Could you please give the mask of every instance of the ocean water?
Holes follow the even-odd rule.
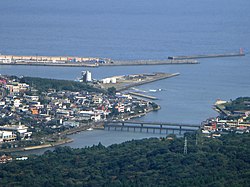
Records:
[[[43,77],[72,80],[80,76],[80,72],[84,70],[90,70],[96,79],[117,75],[152,72],[165,72],[172,73],[179,72],[180,76],[155,82],[137,87],[160,99],[156,101],[162,107],[160,111],[151,113],[139,120],[149,121],[161,121],[191,123],[197,124],[209,117],[218,115],[212,108],[213,103],[218,99],[228,100],[250,95],[250,59],[249,55],[250,45],[250,24],[249,20],[250,14],[250,1],[244,0],[219,0],[207,0],[203,1],[195,0],[184,1],[156,0],[119,0],[87,0],[83,1],[79,0],[45,0],[41,1],[21,0],[0,1],[0,53],[22,55],[70,55],[100,57],[105,57],[115,59],[163,59],[173,55],[185,55],[219,53],[236,52],[242,47],[248,54],[244,57],[201,59],[199,65],[188,65],[108,67],[93,68],[73,67],[69,68],[63,67],[8,66],[0,66],[0,74],[6,74]],[[95,137],[97,138],[91,142],[105,142],[108,136],[98,133]],[[120,142],[116,139],[108,138],[110,143]],[[134,138],[139,138],[139,134],[134,134]],[[84,135],[86,141],[91,139]],[[159,89],[163,91],[150,92]],[[75,144],[80,146],[79,140]],[[128,137],[125,133],[123,137]]]

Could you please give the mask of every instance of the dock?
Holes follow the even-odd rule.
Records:
[[[159,98],[156,97],[143,94],[136,92],[129,92],[129,94],[140,97],[152,100],[156,100]]]

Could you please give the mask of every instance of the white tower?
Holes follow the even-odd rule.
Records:
[[[92,75],[90,71],[82,71],[82,76],[83,82],[91,82],[92,80]]]

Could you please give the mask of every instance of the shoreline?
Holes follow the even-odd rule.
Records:
[[[145,80],[140,82],[133,83],[129,85],[127,85],[119,89],[116,90],[118,91],[123,91],[129,89],[129,88],[142,85],[154,82],[161,80],[170,78],[175,77],[180,75],[180,73],[174,73],[172,74],[168,74],[161,77],[157,77],[149,80]]]
[[[68,138],[60,141],[58,141],[53,143],[40,145],[34,146],[25,147],[17,148],[4,149],[0,149],[0,152],[7,153],[22,152],[33,150],[42,149],[47,148],[54,147],[65,144],[70,143],[74,141],[73,139]]]
[[[23,152],[28,151],[40,149],[50,148],[55,147],[69,143],[73,142],[75,140],[70,138],[66,137],[68,138],[52,143],[46,144],[34,146],[25,147],[19,148],[1,149],[0,148],[0,152],[7,153]],[[89,123],[91,124],[87,126],[82,126],[74,129],[70,129],[63,132],[60,134],[66,135],[70,135],[85,131],[90,128],[92,128],[95,130],[101,130],[105,129],[103,127],[104,122],[102,121],[98,122],[93,122],[93,124]],[[146,111],[146,112],[138,114],[131,116],[125,117],[127,118],[121,118],[124,120],[129,120],[135,118],[139,118],[146,115],[148,113],[153,111],[157,111],[161,109],[161,108],[158,104],[158,107],[154,109],[153,108]]]
[[[74,141],[73,139],[67,137],[67,138],[59,140],[55,142],[49,143],[47,143],[40,145],[25,147],[20,147],[5,149],[0,149],[0,152],[7,153],[21,152],[39,149],[54,147],[65,144],[70,143]],[[99,121],[97,122],[92,122],[87,125],[83,125],[78,127],[66,130],[60,133],[62,135],[69,135],[76,134],[76,133],[88,130],[89,128],[98,129],[103,129],[104,123],[106,121]],[[168,78],[176,76],[180,75],[178,74],[180,73],[176,73],[172,74],[167,74],[161,77],[158,77],[155,79],[148,80],[140,82],[134,83],[128,86],[126,86],[119,90],[119,91],[126,90],[131,87],[140,85],[145,84],[159,80]],[[160,108],[159,104],[157,108],[147,108],[146,107],[145,112],[140,113],[129,116],[123,117],[119,116],[117,117],[121,119],[119,120],[129,120],[135,118],[139,118],[146,115],[148,113],[153,111],[157,111],[161,109],[161,106]]]

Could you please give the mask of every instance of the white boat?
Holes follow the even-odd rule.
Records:
[[[157,90],[151,89],[150,88],[149,92],[157,92]]]
[[[85,130],[89,131],[92,131],[94,129],[92,128],[89,128]]]

